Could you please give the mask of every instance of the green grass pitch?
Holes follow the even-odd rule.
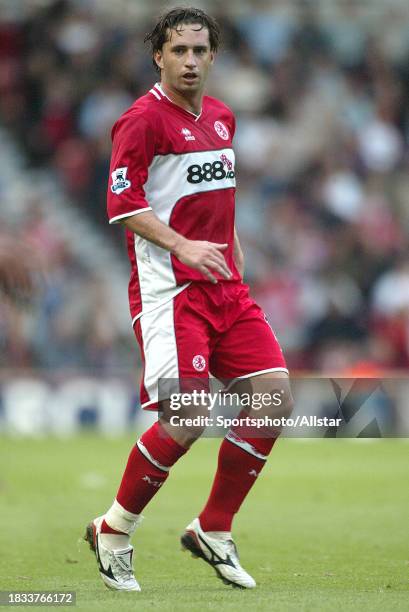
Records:
[[[94,559],[86,544],[80,540],[87,522],[107,508],[112,499],[133,438],[105,439],[90,434],[73,438],[34,440],[0,438],[0,590],[76,590],[77,607],[86,610],[175,610],[188,611],[248,609],[252,611],[383,610],[409,610],[409,440],[360,441],[354,440],[279,440],[264,471],[235,521],[234,532],[243,565],[256,579],[258,587],[251,591],[239,591],[223,585],[208,565],[180,551],[179,536],[185,525],[195,516],[207,497],[216,462],[218,440],[201,440],[175,467],[168,481],[145,512],[145,520],[134,538],[136,575],[142,586],[142,593],[119,593],[107,591],[100,580]]]

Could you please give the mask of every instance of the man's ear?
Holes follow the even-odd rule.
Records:
[[[213,64],[215,59],[215,55],[216,55],[215,51],[211,51],[210,54],[210,64]]]
[[[163,56],[161,52],[162,51],[156,51],[154,54],[154,59],[156,63],[161,70],[164,68],[163,61]]]

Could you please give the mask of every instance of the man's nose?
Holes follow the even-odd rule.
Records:
[[[187,67],[191,68],[196,66],[196,60],[195,55],[192,49],[189,49],[186,54],[185,63]]]

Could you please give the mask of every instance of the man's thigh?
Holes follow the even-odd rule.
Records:
[[[143,408],[158,410],[158,399],[165,399],[161,390],[171,389],[183,391],[188,391],[196,387],[202,380],[206,390],[209,371],[209,340],[208,325],[204,319],[197,316],[194,306],[189,298],[189,287],[172,300],[151,312],[143,315],[136,323],[134,329],[140,348],[144,367],[141,386],[141,403]]]
[[[217,378],[228,384],[234,380],[251,377],[270,372],[282,372],[288,375],[288,371],[282,349],[261,308],[255,302],[242,313],[224,334],[221,334],[210,355],[210,372]]]

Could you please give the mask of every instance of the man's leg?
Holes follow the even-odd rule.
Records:
[[[129,546],[129,541],[140,519],[140,514],[150,501],[157,493],[168,477],[170,469],[187,451],[193,443],[202,433],[202,428],[171,427],[165,419],[160,419],[143,434],[131,451],[116,498],[111,507],[105,515],[101,525],[101,542],[108,548],[114,549]],[[164,409],[166,415],[170,410]]]
[[[233,519],[253,486],[258,476],[263,468],[279,434],[277,429],[264,428],[262,430],[246,426],[237,428],[227,434],[220,447],[218,459],[218,465],[210,495],[204,508],[200,514],[199,519],[202,529],[207,532],[230,532]],[[249,389],[256,393],[262,393],[273,392],[275,386],[284,392],[280,406],[268,411],[273,418],[288,417],[292,409],[292,402],[288,379],[288,375],[283,372],[271,372],[263,375],[247,379],[244,386],[247,394]],[[261,411],[249,411],[248,416],[259,418],[268,415],[265,409]],[[234,390],[239,393],[244,391],[239,389],[240,382]],[[247,416],[243,411],[240,416]]]
[[[201,514],[188,525],[182,538],[182,545],[209,563],[226,583],[245,588],[253,588],[256,584],[253,578],[241,567],[235,546],[230,533],[233,518],[251,489],[257,476],[263,467],[279,432],[266,430],[262,439],[259,430],[248,428],[232,433],[221,443],[217,470],[210,496]],[[233,391],[240,393],[239,384],[248,393],[249,387],[258,393],[257,386],[266,392],[266,383],[270,383],[270,388],[284,385],[288,392],[284,394],[281,409],[283,417],[291,411],[291,396],[289,392],[288,371],[280,345],[263,312],[249,295],[247,286],[224,283],[223,289],[223,305],[214,313],[213,324],[217,334],[217,341],[210,346],[209,370],[218,379],[225,382],[236,381]],[[220,309],[226,327],[220,331]],[[250,412],[249,416],[257,416]]]
[[[254,588],[257,582],[241,567],[236,548],[231,536],[231,526],[233,519],[265,464],[268,456],[279,434],[279,429],[266,427],[260,437],[260,430],[245,425],[229,432],[221,444],[218,461],[218,466],[209,498],[201,514],[188,525],[181,539],[182,546],[192,552],[194,556],[201,557],[214,568],[218,576],[227,584],[243,588]],[[275,418],[288,416],[292,409],[292,400],[289,386],[288,375],[284,372],[271,372],[262,376],[245,379],[243,391],[258,393],[274,393],[277,388],[282,391],[279,409],[270,410],[270,415]],[[251,410],[248,413],[243,410],[240,416],[260,417],[261,413]],[[239,393],[244,384],[238,384],[234,391]],[[268,416],[265,410],[263,416]]]
[[[139,590],[132,568],[132,549],[130,538],[141,519],[141,513],[165,482],[172,466],[183,456],[194,440],[201,435],[203,428],[170,427],[168,420],[171,412],[165,401],[161,406],[162,412],[160,420],[144,433],[131,451],[116,498],[105,515],[94,520],[87,526],[86,538],[96,555],[101,577],[107,586],[119,590]],[[172,300],[137,319],[134,328],[136,337],[140,346],[144,370],[141,391],[142,406],[157,406],[158,398],[171,397],[167,392],[166,385],[179,381],[178,388],[185,381],[193,380],[193,388],[188,384],[187,392],[194,391],[197,378],[200,389],[208,378],[209,330],[205,318],[198,315],[198,302],[194,294],[194,287],[189,286]],[[119,569],[113,579],[110,574],[115,574],[114,566]],[[165,387],[157,388],[161,380]]]
[[[279,404],[263,405],[261,410],[252,409],[242,416],[258,417],[262,416],[288,416],[292,409],[292,403],[287,366],[279,343],[261,308],[251,299],[245,287],[239,286],[236,290],[230,289],[236,297],[235,306],[232,310],[232,321],[230,327],[221,337],[211,355],[210,370],[219,380],[236,382],[228,391],[249,395],[272,393],[276,389],[283,392]],[[218,467],[209,499],[200,516],[200,520],[206,531],[215,531],[230,532],[233,518],[252,487],[258,475],[263,468],[280,431],[267,428],[263,431],[256,428],[237,428],[223,439],[219,452]]]
[[[142,511],[162,486],[167,478],[171,467],[182,457],[193,442],[202,432],[201,428],[170,427],[168,417],[171,413],[169,400],[160,403],[160,420],[144,433],[131,452],[115,501],[106,514],[101,527],[102,540],[108,547],[116,547],[120,544],[128,544]],[[191,305],[190,298],[192,288],[188,287],[171,301],[140,318],[135,325],[135,334],[140,347],[145,368],[141,389],[141,395],[146,394],[148,399],[155,399],[158,393],[163,397],[168,397],[165,386],[159,393],[158,384],[162,378],[165,385],[171,381],[181,381],[193,379],[193,387],[201,382],[194,377],[198,375],[192,363],[195,354],[200,353],[206,365],[200,374],[206,382],[208,377],[208,346],[207,327],[204,321],[197,317],[196,307]]]
[[[182,428],[170,430],[167,423],[160,420],[144,433],[130,453],[125,471],[114,503],[105,515],[94,519],[87,527],[85,537],[96,556],[100,576],[107,587],[115,590],[140,591],[140,587],[134,576],[133,567],[133,548],[130,542],[130,538],[142,517],[140,513],[162,486],[168,476],[170,468],[185,453],[196,438],[201,434],[202,430],[186,431]]]

